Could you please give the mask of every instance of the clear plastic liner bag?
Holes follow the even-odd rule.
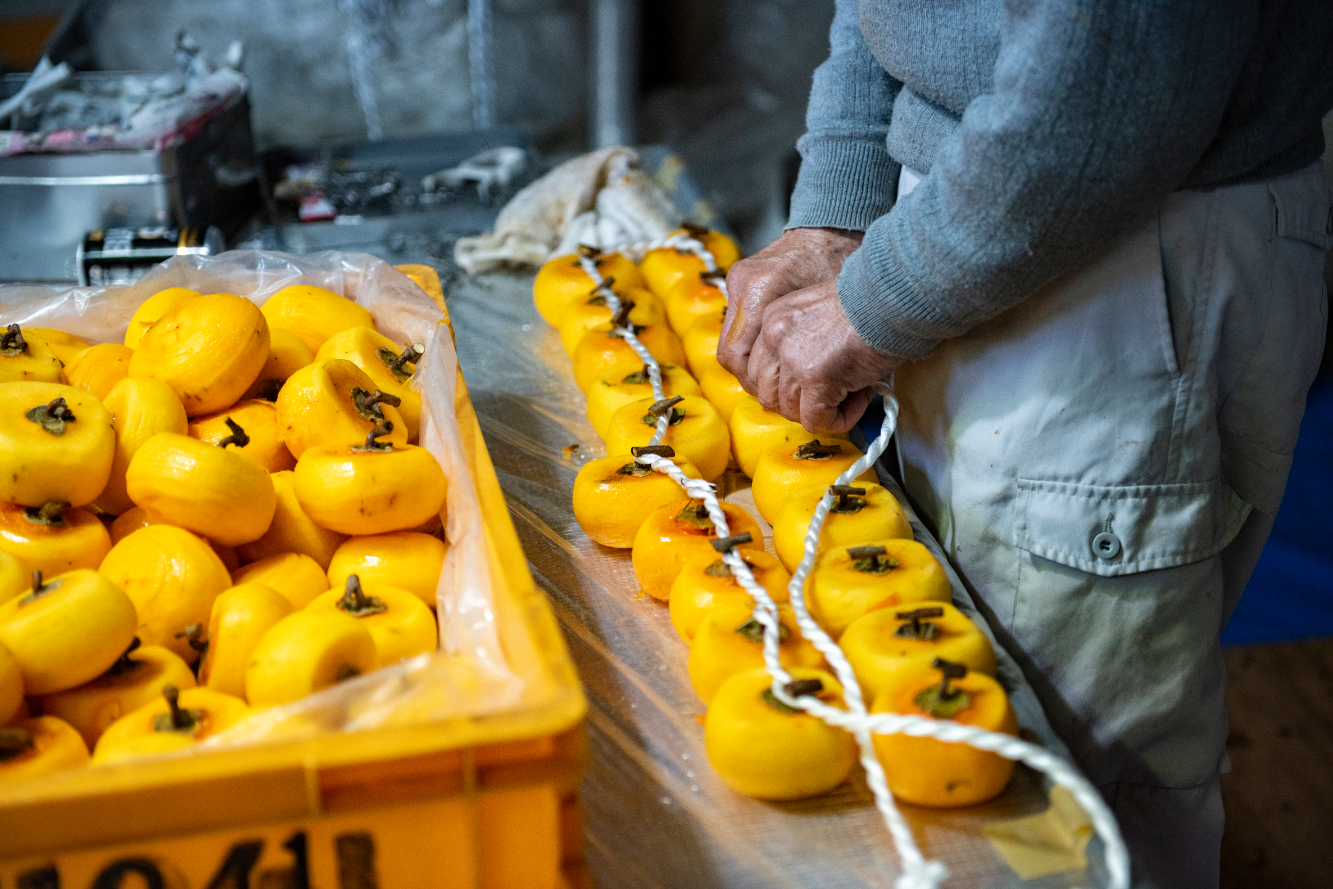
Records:
[[[180,256],[158,266],[136,284],[121,287],[56,289],[38,286],[0,286],[0,321],[36,327],[54,327],[93,342],[122,342],[132,312],[152,294],[169,287],[186,287],[203,293],[230,292],[262,304],[280,289],[298,284],[318,286],[346,296],[370,311],[380,332],[399,343],[418,342],[426,345],[411,384],[423,394],[421,442],[439,461],[449,481],[444,527],[449,548],[436,592],[441,649],[340,683],[293,703],[255,713],[235,727],[186,750],[183,755],[244,743],[305,737],[321,732],[346,731],[486,715],[505,711],[521,699],[524,685],[507,663],[496,625],[496,604],[481,509],[454,408],[457,385],[457,354],[440,310],[420,288],[398,270],[369,255],[331,252],[300,256],[260,251],[235,251],[216,256]]]

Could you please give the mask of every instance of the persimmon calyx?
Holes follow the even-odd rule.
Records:
[[[0,334],[0,356],[7,357],[15,357],[27,351],[27,342],[23,336],[19,323],[10,323],[3,334]]]
[[[358,387],[352,387],[351,394],[353,404],[359,415],[363,418],[375,422],[386,421],[380,404],[387,404],[394,407],[400,406],[402,400],[397,396],[377,389],[372,393]]]
[[[105,671],[104,675],[113,676],[122,676],[133,672],[143,667],[145,662],[129,658],[129,655],[140,647],[142,641],[136,636],[131,641],[128,647],[114,663]]]
[[[33,749],[35,744],[31,731],[17,726],[8,727],[0,727],[0,763],[6,763]]]
[[[380,597],[365,594],[358,575],[350,574],[347,578],[343,595],[335,605],[338,609],[354,617],[362,617],[387,611],[389,607]]]
[[[244,448],[250,443],[251,439],[242,427],[232,417],[225,417],[224,421],[231,434],[218,441],[216,446],[224,449],[229,445],[234,445],[239,448]]]
[[[852,569],[862,573],[883,574],[899,566],[900,562],[887,556],[887,547],[867,545],[850,547],[846,551],[848,556],[852,561]]]
[[[36,525],[58,528],[67,527],[66,514],[71,505],[67,501],[49,501],[38,507],[26,507],[21,511],[25,520]]]
[[[390,421],[385,420],[376,425],[368,434],[363,444],[353,445],[351,450],[361,452],[390,452],[394,450],[394,444],[390,441],[379,442],[378,438],[387,435],[393,431],[395,425]]]
[[[939,625],[930,621],[931,618],[941,618],[944,614],[943,608],[937,607],[923,607],[915,610],[895,613],[895,619],[908,621],[897,628],[894,634],[897,638],[913,639],[927,641],[931,641],[939,637],[941,631]]]
[[[415,371],[415,364],[424,353],[426,347],[419,343],[412,343],[407,345],[401,353],[395,353],[387,347],[378,349],[377,355],[381,361],[400,383],[404,382],[410,378]],[[407,367],[408,363],[414,365],[410,371]]]
[[[764,628],[761,622],[754,616],[734,630],[749,641],[762,644],[764,636]],[[785,624],[779,623],[778,628],[779,643],[784,642],[790,637],[790,631]]]
[[[56,436],[64,435],[66,423],[73,422],[77,419],[62,396],[54,399],[47,404],[34,406],[25,412],[25,417],[30,421],[36,423],[49,433]]]
[[[174,633],[174,638],[184,638],[192,650],[202,653],[208,649],[209,643],[208,635],[205,626],[201,623],[193,623]]]
[[[706,506],[702,500],[692,501],[675,516],[675,520],[703,531],[713,531],[714,524],[708,513]]]
[[[163,687],[162,693],[169,706],[169,712],[155,715],[152,722],[154,732],[175,732],[188,735],[192,735],[200,729],[207,714],[204,709],[185,709],[178,706],[179,692],[176,686],[169,684]]]
[[[829,489],[837,498],[834,504],[830,507],[830,511],[841,514],[855,514],[867,505],[868,500],[864,499],[867,492],[867,488],[836,484]]]
[[[963,664],[936,657],[932,662],[932,667],[941,671],[942,677],[939,684],[930,686],[917,694],[913,701],[920,710],[935,718],[950,719],[969,707],[972,702],[972,696],[963,690],[951,687],[950,682],[967,676],[968,668]]]
[[[842,446],[836,443],[828,444],[822,444],[819,439],[799,445],[793,456],[800,460],[825,460],[842,453]]]
[[[25,606],[58,589],[62,586],[63,580],[59,578],[44,583],[41,571],[34,571],[32,577],[32,590],[18,600],[18,606]]]

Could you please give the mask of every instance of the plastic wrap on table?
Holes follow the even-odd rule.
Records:
[[[557,331],[543,322],[531,302],[531,276],[493,274],[454,281],[446,295],[464,372],[502,486],[534,575],[552,600],[588,695],[592,764],[583,785],[589,864],[598,885],[624,887],[890,887],[899,869],[890,838],[860,773],[828,795],[793,803],[767,803],[743,797],[724,785],[706,762],[700,718],[706,712],[687,679],[687,646],[679,639],[661,602],[639,594],[628,551],[601,547],[584,534],[572,515],[571,488],[579,466],[606,453],[584,414],[585,400],[574,383]],[[949,811],[903,806],[924,855],[943,861],[952,873],[945,887],[1075,887],[1102,883],[1100,853],[1089,853],[1090,867],[1022,879],[1004,855],[1023,855],[1022,840],[999,851],[982,829],[1048,811],[1048,791],[1040,775],[1020,765],[1004,795],[986,805]],[[1024,736],[1067,758],[1016,663],[996,644],[1000,680],[1010,692]],[[946,565],[953,586],[954,602],[985,628],[968,593],[892,478],[881,470],[881,480],[907,508],[917,537]],[[746,477],[730,469],[720,483],[726,498],[757,516]],[[1055,807],[1049,817],[1064,819],[1068,810]],[[1067,834],[1077,837],[1081,825],[1071,822]],[[1078,861],[1079,854],[1044,861]],[[771,532],[760,519],[771,553]]]
[[[57,289],[37,286],[0,286],[0,321],[61,329],[91,342],[122,341],[133,309],[154,293],[168,287],[185,287],[205,293],[228,292],[248,297],[261,304],[279,289],[297,284],[320,286],[351,298],[371,312],[381,333],[399,342],[421,342],[427,347],[411,384],[422,392],[423,405],[420,441],[440,462],[449,480],[444,529],[450,546],[437,588],[437,611],[441,627],[441,649],[352,679],[290,704],[257,713],[232,729],[174,756],[256,741],[305,737],[318,732],[353,730],[488,715],[510,708],[522,697],[522,682],[509,670],[496,628],[496,610],[480,507],[455,414],[458,357],[440,310],[405,274],[368,255],[330,252],[299,257],[258,251],[237,251],[216,256],[175,257],[132,286]]]

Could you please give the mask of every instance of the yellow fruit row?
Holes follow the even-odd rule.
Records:
[[[843,709],[842,689],[819,652],[800,632],[787,601],[790,573],[803,556],[808,525],[827,490],[862,454],[842,436],[817,436],[760,405],[715,359],[727,299],[698,256],[662,247],[648,252],[638,267],[623,255],[590,251],[549,261],[534,281],[534,299],[542,316],[558,327],[577,382],[587,396],[587,415],[612,456],[586,463],[576,477],[572,498],[576,518],[589,537],[606,546],[630,549],[635,574],[645,592],[667,602],[674,627],[689,646],[690,683],[708,708],[704,743],[717,773],[737,791],[766,799],[793,799],[824,793],[846,780],[858,758],[853,736],[774,698],[752,600],[720,556],[735,548],[779,607],[780,661],[795,679],[789,693],[812,695]],[[900,505],[869,470],[848,486],[837,486],[805,592],[809,613],[843,650],[872,709],[954,719],[1001,731],[1016,731],[1013,712],[995,679],[995,656],[984,634],[950,604],[950,586],[943,569],[914,535]],[[1013,764],[964,746],[893,735],[875,738],[894,795],[921,805],[954,806],[977,803],[1002,791]],[[660,413],[672,411],[663,451],[689,477],[715,481],[731,462],[751,478],[756,508],[772,526],[776,559],[764,552],[762,532],[753,518],[735,504],[721,503],[732,537],[721,541],[701,501],[687,500],[675,481],[634,461],[632,450],[649,444]],[[666,401],[655,405],[645,365],[614,329],[628,324],[658,362]],[[691,231],[714,255],[723,272],[739,257],[734,245],[716,233]],[[622,302],[614,319],[602,291],[586,269],[591,262]]]
[[[434,650],[439,633],[433,611],[446,545],[438,536],[448,483],[435,457],[414,444],[421,418],[421,395],[411,384],[421,345],[400,346],[377,332],[370,312],[336,293],[300,285],[276,292],[261,308],[245,297],[173,288],[154,294],[131,317],[124,343],[89,344],[60,330],[7,326],[0,342],[0,780],[30,777],[88,762],[110,761],[178,749],[222,731],[253,709],[283,704],[363,672]]]

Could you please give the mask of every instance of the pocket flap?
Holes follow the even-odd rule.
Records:
[[[1044,558],[1100,576],[1114,576],[1183,565],[1213,556],[1233,539],[1251,510],[1250,505],[1220,480],[1186,484],[1130,486],[1099,486],[1019,478],[1014,545]]]
[[[1326,250],[1333,246],[1333,210],[1326,202],[1315,200],[1293,200],[1287,190],[1270,186],[1269,190],[1274,202],[1276,217],[1276,233],[1281,237],[1297,239]]]

